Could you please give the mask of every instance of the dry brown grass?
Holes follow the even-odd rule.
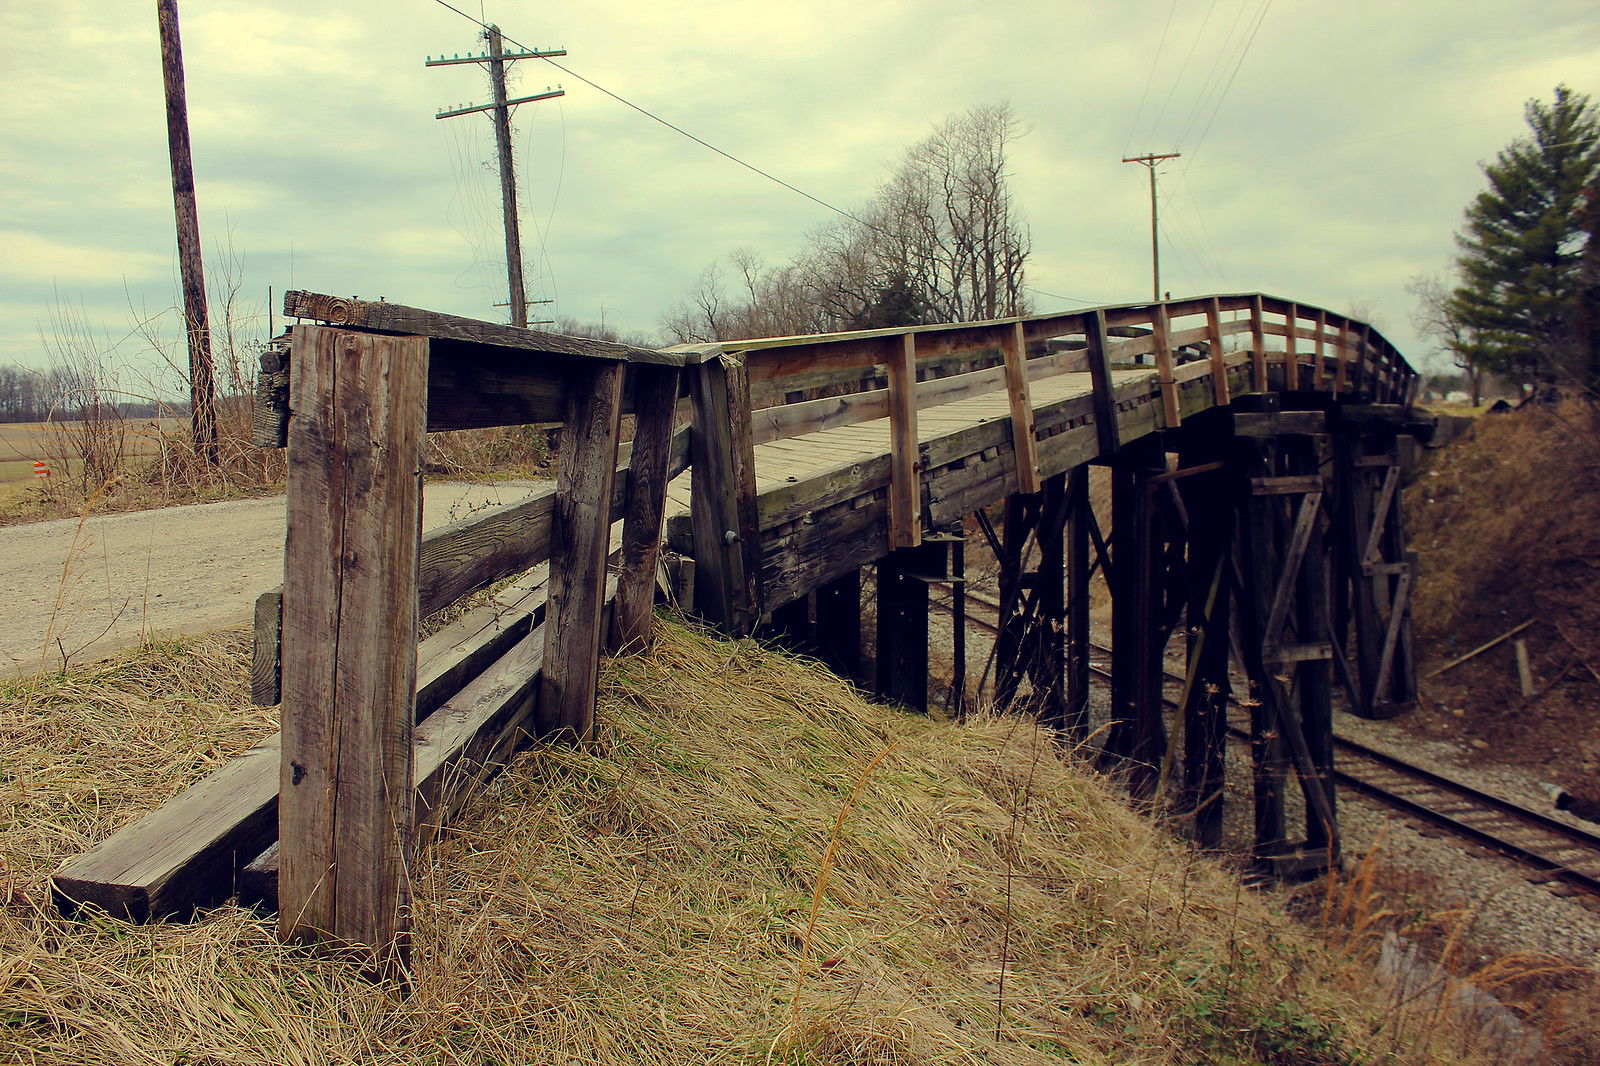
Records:
[[[867,703],[827,672],[745,642],[733,645],[666,623],[651,654],[605,664],[599,741],[588,750],[538,748],[520,757],[423,858],[416,876],[415,984],[409,999],[362,981],[356,964],[278,945],[269,919],[224,907],[189,925],[134,927],[102,917],[68,923],[40,905],[43,880],[55,864],[202,774],[272,724],[246,706],[244,646],[236,637],[142,650],[58,677],[0,687],[5,774],[0,784],[0,1057],[27,1063],[807,1063],[1319,1063],[1462,1061],[1392,1041],[1393,1017],[1364,995],[1355,974],[1215,866],[1163,837],[1028,722],[979,716],[956,725]]]

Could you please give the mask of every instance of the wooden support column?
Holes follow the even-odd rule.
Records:
[[[966,626],[967,606],[966,602],[965,539],[963,525],[958,523],[952,531],[950,543],[950,590],[952,605],[952,666],[951,699],[948,711],[952,717],[960,718],[965,715],[967,703],[966,692],[967,667]]]
[[[860,679],[861,673],[861,576],[859,570],[852,570],[818,588],[815,595],[816,641],[819,658],[833,671],[843,677]]]
[[[1040,492],[1039,464],[1037,451],[1035,420],[1026,365],[1026,342],[1022,325],[1019,321],[1013,327],[1003,347],[1004,373],[1010,413],[1018,492],[1029,494]]]
[[[420,468],[426,425],[428,342],[424,338],[357,333],[321,326],[293,326],[288,514],[282,640],[284,658],[279,826],[282,848],[280,933],[286,940],[360,946],[381,976],[403,973],[409,950],[409,885],[415,805],[412,778],[421,497]]]
[[[1155,441],[1144,441],[1124,451],[1113,468],[1113,538],[1116,564],[1113,600],[1113,654],[1112,719],[1106,745],[1107,752],[1127,770],[1131,795],[1145,801],[1154,795],[1167,744],[1162,716],[1161,564],[1163,557],[1152,477],[1165,471]]]
[[[921,469],[917,420],[915,335],[909,333],[892,341],[886,354],[891,435],[891,479],[889,489],[889,541],[891,548],[908,548],[921,544]]]
[[[1338,863],[1340,834],[1337,826],[1336,785],[1334,778],[1332,660],[1328,653],[1284,664],[1283,669],[1293,671],[1299,704],[1299,715],[1308,748],[1310,777],[1302,772],[1302,787],[1306,794],[1306,842],[1310,849],[1326,849],[1330,865]],[[1312,525],[1295,592],[1296,633],[1302,648],[1309,649],[1326,641],[1330,628],[1330,567],[1323,523],[1320,516]],[[1293,457],[1300,475],[1316,475],[1327,468],[1331,455],[1331,441],[1325,434],[1294,440]]]
[[[885,698],[917,711],[928,710],[928,630],[929,580],[943,578],[945,544],[931,540],[915,548],[895,550],[877,562],[877,691]]]
[[[1084,316],[1084,325],[1086,344],[1086,367],[1091,377],[1093,410],[1100,457],[1107,459],[1116,454],[1120,447],[1120,436],[1117,425],[1116,408],[1110,371],[1107,333],[1104,311],[1094,310]]]
[[[1070,471],[1066,488],[1068,517],[1065,531],[1066,553],[1065,563],[1067,584],[1065,624],[1066,634],[1066,660],[1064,685],[1066,706],[1064,730],[1072,740],[1080,743],[1087,739],[1089,726],[1091,621],[1090,614],[1090,527],[1092,520],[1088,487],[1088,466],[1081,465]]]
[[[770,619],[770,638],[783,647],[798,653],[808,652],[812,647],[810,611],[811,607],[809,594],[772,609]]]
[[[1274,520],[1273,496],[1250,494],[1251,478],[1244,478],[1239,505],[1244,513],[1235,545],[1236,582],[1240,592],[1238,616],[1240,647],[1251,695],[1251,743],[1255,834],[1254,855],[1263,865],[1282,852],[1285,842],[1285,789],[1289,762],[1277,704],[1283,693],[1272,680],[1262,652],[1276,575],[1280,572],[1280,523]],[[1251,476],[1273,476],[1277,471],[1275,441],[1240,439],[1240,461]]]
[[[634,384],[635,432],[629,466],[621,550],[621,565],[608,646],[613,653],[642,650],[649,645],[673,427],[673,420],[680,375],[677,367],[636,364],[631,368]]]
[[[1036,609],[1033,613],[1032,665],[1031,670],[1037,714],[1049,725],[1060,732],[1069,723],[1065,686],[1065,524],[1068,505],[1065,472],[1045,479],[1041,494],[1039,526],[1036,535],[1041,557],[1035,577]]]
[[[1228,377],[1228,368],[1225,362],[1221,321],[1220,300],[1214,297],[1208,301],[1206,310],[1209,348],[1209,359],[1213,384],[1214,401],[1217,406],[1227,406],[1231,401],[1231,392]]]
[[[1156,305],[1152,313],[1157,374],[1157,382],[1161,395],[1166,429],[1178,428],[1182,421],[1176,384],[1173,375],[1174,364],[1170,341],[1170,320],[1167,306],[1163,303]]]
[[[692,436],[691,523],[696,569],[696,612],[730,636],[743,636],[751,632],[761,612],[759,584],[761,556],[748,379],[742,360],[723,354],[689,369],[694,417]]]
[[[561,443],[561,464],[551,526],[550,578],[543,671],[536,722],[541,733],[581,742],[593,739],[599,655],[603,637],[603,610],[615,469],[617,464],[625,364],[620,362],[596,362],[571,366],[563,383],[564,414]]]
[[[1002,711],[1011,709],[1027,669],[1027,617],[1024,612],[1025,591],[1032,587],[1032,576],[1023,572],[1023,561],[1027,546],[1037,526],[1039,511],[1038,495],[1012,494],[1005,499],[1000,552],[998,556],[1000,607],[994,654],[995,668],[995,706]]]
[[[1230,556],[1236,516],[1237,491],[1229,481],[1237,472],[1222,467],[1181,481],[1180,488],[1189,515],[1187,613],[1188,662],[1181,704],[1184,724],[1184,773],[1183,808],[1192,816],[1194,840],[1203,848],[1218,848],[1222,840],[1228,702],[1231,692],[1229,649],[1231,587]],[[1182,465],[1189,468],[1214,461],[1215,447],[1186,449]]]

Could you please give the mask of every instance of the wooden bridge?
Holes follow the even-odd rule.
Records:
[[[282,703],[283,731],[62,869],[54,881],[62,905],[96,904],[137,919],[180,914],[233,896],[279,906],[285,936],[368,944],[384,964],[403,958],[409,852],[530,735],[590,737],[600,648],[626,653],[647,644],[651,604],[664,591],[733,636],[768,626],[855,678],[871,657],[876,690],[915,709],[927,708],[930,586],[948,586],[957,704],[965,690],[964,561],[967,536],[980,534],[999,562],[1001,602],[994,691],[999,703],[1038,713],[1071,741],[1090,741],[1142,801],[1169,789],[1204,847],[1220,842],[1227,696],[1243,683],[1251,696],[1255,857],[1263,869],[1287,876],[1338,862],[1331,726],[1336,689],[1354,714],[1392,716],[1415,698],[1408,605],[1414,562],[1404,547],[1398,488],[1407,446],[1428,427],[1410,414],[1418,376],[1372,327],[1324,310],[1262,295],[1228,295],[997,321],[726,342],[654,351],[484,323],[398,306],[290,292],[284,310],[304,322],[262,360],[257,443],[290,448],[285,584],[258,602],[254,689],[259,703]],[[560,481],[554,489],[419,537],[423,431],[554,421],[562,425]],[[1112,700],[1107,723],[1089,738],[1089,580],[1099,569],[1112,590]],[[418,620],[509,577],[492,602],[417,644]],[[1188,666],[1170,741],[1161,681],[1173,636]],[[1109,529],[1089,505],[1089,464],[1109,466],[1113,493]],[[862,567],[876,575],[875,633],[862,633]]]

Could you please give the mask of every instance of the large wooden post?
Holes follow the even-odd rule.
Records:
[[[1153,797],[1166,748],[1162,706],[1162,651],[1161,571],[1163,560],[1152,477],[1163,472],[1156,441],[1143,442],[1122,450],[1113,468],[1113,534],[1116,566],[1113,600],[1113,650],[1112,717],[1106,752],[1122,762],[1128,772],[1131,795],[1142,800]]]
[[[635,432],[629,466],[621,550],[621,565],[608,647],[614,652],[639,650],[648,646],[664,511],[674,412],[679,384],[679,368],[639,363],[630,367],[634,377]]]
[[[691,522],[696,568],[696,612],[731,636],[745,636],[754,628],[762,609],[759,590],[760,544],[748,378],[743,363],[737,357],[722,355],[690,368],[694,419],[692,435]]]
[[[546,645],[537,719],[540,733],[580,741],[592,739],[598,678],[598,660],[603,637],[606,566],[626,364],[619,362],[597,362],[571,366],[563,383],[564,419],[561,444],[562,458],[551,528],[550,577],[546,623]]]
[[[1065,685],[1065,523],[1068,504],[1066,483],[1067,475],[1063,472],[1045,479],[1041,495],[1039,527],[1036,534],[1040,555],[1034,590],[1037,606],[1033,614],[1032,664],[1031,671],[1037,712],[1046,723],[1058,730],[1066,729],[1068,718]]]
[[[171,172],[185,322],[189,353],[192,436],[198,456],[208,463],[217,462],[214,374],[192,164],[180,33],[176,0],[157,0],[158,23],[161,42]]]
[[[842,677],[859,679],[861,674],[861,573],[853,569],[818,588],[815,598],[816,636],[819,657],[829,668]]]
[[[1308,534],[1304,561],[1299,572],[1295,594],[1296,631],[1300,647],[1317,658],[1305,657],[1288,668],[1294,670],[1300,717],[1311,765],[1309,776],[1302,774],[1302,786],[1306,794],[1306,838],[1309,849],[1326,849],[1329,864],[1338,863],[1339,835],[1336,819],[1336,784],[1334,779],[1332,666],[1331,651],[1311,651],[1328,642],[1330,625],[1330,565],[1320,514]],[[1297,439],[1293,450],[1298,475],[1319,477],[1331,458],[1331,445],[1326,434]]]
[[[415,809],[412,775],[421,500],[420,467],[426,424],[428,343],[424,338],[360,333],[298,324],[294,326],[287,494],[288,512],[282,638],[284,658],[279,826],[282,856],[279,887],[280,933],[288,940],[358,945],[369,951],[379,974],[396,975],[407,964],[410,860]]]
[[[1091,621],[1090,614],[1090,505],[1087,465],[1081,465],[1070,471],[1066,488],[1067,522],[1065,531],[1066,605],[1064,626],[1066,631],[1065,700],[1065,733],[1076,743],[1087,739],[1089,726]]]
[[[1184,771],[1183,808],[1192,815],[1194,840],[1204,848],[1219,847],[1222,839],[1228,702],[1231,691],[1229,664],[1229,635],[1232,582],[1229,567],[1236,512],[1231,503],[1236,497],[1230,469],[1222,468],[1185,479],[1179,484],[1188,515],[1187,668],[1181,705],[1184,724]],[[1219,456],[1214,447],[1185,449],[1184,467],[1213,462]]]
[[[914,548],[897,549],[877,562],[877,689],[881,696],[922,712],[928,710],[928,635],[929,581],[944,579],[945,544],[941,541],[928,540]]]
[[[1263,865],[1282,852],[1285,838],[1285,792],[1288,760],[1285,740],[1278,726],[1280,689],[1272,683],[1264,657],[1265,620],[1270,612],[1273,594],[1272,577],[1280,571],[1278,546],[1281,532],[1275,521],[1271,497],[1252,493],[1251,482],[1255,476],[1269,476],[1275,471],[1275,442],[1241,440],[1241,461],[1250,476],[1241,480],[1240,507],[1243,513],[1234,554],[1240,597],[1239,623],[1240,649],[1249,681],[1254,824],[1254,855]]]

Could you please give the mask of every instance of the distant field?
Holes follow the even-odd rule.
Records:
[[[71,422],[55,423],[32,422],[28,423],[0,423],[0,484],[35,478],[33,461],[44,460],[54,468],[59,465],[63,447],[56,438],[63,433],[69,439],[77,424]],[[158,435],[162,432],[180,431],[187,422],[181,418],[169,418],[157,422],[150,420],[131,420],[126,425],[125,455],[134,456],[153,454],[157,451]],[[65,450],[70,454],[71,448],[69,443]]]

